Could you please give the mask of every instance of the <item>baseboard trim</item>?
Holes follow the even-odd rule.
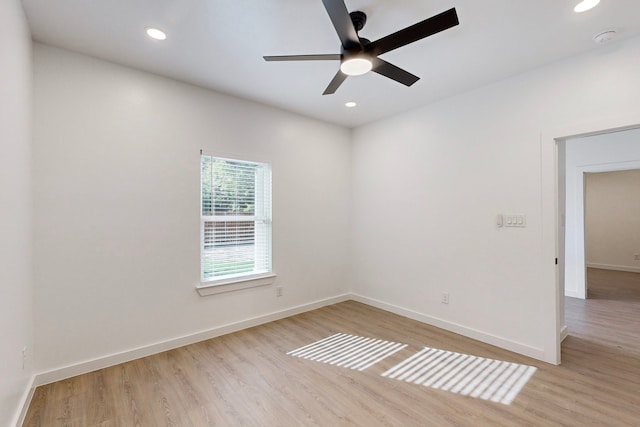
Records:
[[[547,361],[544,350],[498,336],[487,333],[442,319],[357,294],[349,293],[301,305],[236,322],[209,329],[121,352],[61,367],[37,374],[33,377],[31,389],[25,397],[25,402],[22,417],[25,415],[35,387],[51,383],[155,354],[220,336],[299,314],[341,302],[352,300],[378,308],[452,332],[511,351],[543,361]]]
[[[504,338],[451,322],[432,316],[421,313],[395,305],[387,303],[371,298],[356,294],[351,295],[353,300],[418,321],[433,326],[452,332],[489,344],[511,351],[543,361],[550,363],[555,363],[546,359],[544,350]]]
[[[21,427],[23,424],[29,407],[35,391],[35,380],[36,376],[32,375],[29,382],[28,386],[25,390],[20,401],[19,410],[15,415],[10,425],[17,427]]]
[[[581,292],[570,290],[565,289],[565,296],[568,297],[580,299],[586,299],[583,293]]]
[[[592,263],[588,263],[585,265],[589,268],[602,269],[609,270],[622,271],[629,272],[640,273],[640,267],[628,266],[612,265],[606,264]]]
[[[47,384],[133,360],[213,338],[256,326],[313,310],[326,306],[346,301],[352,298],[350,294],[341,295],[296,306],[283,310],[251,318],[245,320],[182,336],[121,352],[62,367],[36,374],[33,382],[34,387]]]
[[[567,337],[569,332],[568,329],[567,325],[565,325],[561,328],[560,335],[560,342],[564,341]]]

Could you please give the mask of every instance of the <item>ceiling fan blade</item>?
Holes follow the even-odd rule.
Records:
[[[323,95],[333,94],[346,79],[347,75],[338,70],[338,71],[323,93]]]
[[[406,86],[410,86],[420,79],[416,76],[394,65],[379,58],[373,58],[372,60],[373,66],[372,71],[396,81]]]
[[[265,61],[298,61],[321,60],[341,60],[341,54],[318,54],[316,55],[295,55],[273,56],[263,56]]]
[[[358,36],[346,6],[343,0],[322,0],[325,8],[336,31],[343,47],[346,50],[352,49],[361,46]]]
[[[371,51],[376,56],[390,51],[458,25],[459,22],[455,7],[446,11],[389,35],[373,42],[367,46],[367,50]]]

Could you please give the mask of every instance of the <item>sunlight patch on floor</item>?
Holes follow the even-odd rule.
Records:
[[[396,379],[454,393],[508,405],[512,402],[538,368],[535,367],[425,347],[417,353],[383,373],[382,376]]]
[[[292,351],[285,354],[297,357],[362,371],[401,350],[408,345],[394,342],[339,333]]]

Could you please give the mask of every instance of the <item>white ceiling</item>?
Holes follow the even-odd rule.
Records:
[[[375,73],[349,78],[334,95],[321,95],[338,68],[339,62],[264,62],[262,55],[340,53],[340,42],[320,0],[22,0],[34,40],[68,49],[216,90],[265,103],[345,126],[353,127],[481,86],[542,65],[592,49],[602,48],[592,41],[592,35],[613,28],[619,36],[611,43],[640,34],[640,0],[604,0],[593,10],[580,14],[572,12],[577,0],[345,0],[348,11],[361,10],[368,14],[368,22],[360,34],[372,41],[453,7],[457,9],[461,25],[380,56],[386,60],[420,77],[417,83],[408,88]],[[143,33],[146,26],[160,27],[168,33],[168,39],[163,42],[151,40]],[[343,103],[352,100],[359,102],[357,108],[347,109]]]

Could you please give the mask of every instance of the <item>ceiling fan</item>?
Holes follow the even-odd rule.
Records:
[[[344,0],[322,0],[341,42],[341,54],[333,54],[269,56],[262,57],[267,61],[296,61],[337,60],[341,62],[340,68],[323,93],[323,95],[333,94],[346,79],[350,75],[360,75],[372,71],[396,81],[407,86],[414,84],[420,78],[378,57],[380,55],[458,25],[459,22],[455,7],[372,42],[367,39],[358,36],[358,32],[364,27],[367,18],[365,13],[360,11],[348,12]]]

